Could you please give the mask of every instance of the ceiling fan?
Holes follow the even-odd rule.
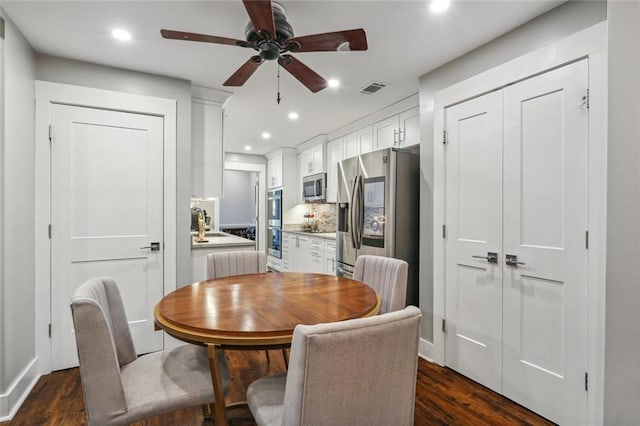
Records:
[[[246,41],[224,37],[170,30],[162,29],[161,33],[163,38],[170,39],[194,41],[230,45],[253,49],[260,54],[251,57],[224,82],[223,86],[242,86],[265,60],[277,60],[279,64],[310,90],[315,93],[327,87],[327,81],[314,71],[289,53],[341,51],[362,51],[367,50],[366,32],[362,29],[347,30],[310,35],[299,37],[294,37],[293,29],[286,19],[284,7],[280,4],[269,0],[242,0],[248,13],[250,20],[245,29],[245,35]]]

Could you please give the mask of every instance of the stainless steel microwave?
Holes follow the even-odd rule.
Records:
[[[303,178],[303,197],[305,202],[322,202],[326,201],[326,173],[320,173],[308,176]]]

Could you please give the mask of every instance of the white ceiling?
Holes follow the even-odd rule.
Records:
[[[561,0],[506,1],[454,0],[449,10],[439,15],[432,14],[426,1],[369,0],[347,1],[313,0],[281,1],[297,36],[364,27],[370,48],[365,52],[301,53],[294,55],[325,78],[339,78],[342,86],[313,94],[283,69],[280,80],[281,104],[276,103],[277,79],[275,62],[264,63],[242,88],[228,88],[221,85],[255,51],[239,47],[162,39],[159,32],[162,28],[243,39],[248,16],[241,1],[18,1],[4,0],[1,6],[38,52],[63,57],[190,80],[195,84],[233,93],[227,102],[225,112],[225,146],[228,151],[243,152],[243,145],[252,145],[254,154],[263,154],[279,146],[294,146],[319,134],[327,133],[418,92],[418,78],[429,71],[473,49],[558,5]],[[114,40],[109,33],[116,27],[126,28],[133,33],[133,40],[128,45]],[[359,94],[360,89],[373,81],[380,81],[390,85],[374,95]],[[286,114],[296,110],[301,116],[296,122],[289,121]],[[259,134],[267,130],[273,135],[270,141],[262,140]]]

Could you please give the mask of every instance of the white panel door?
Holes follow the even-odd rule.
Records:
[[[447,365],[497,392],[501,392],[502,316],[502,277],[501,262],[484,258],[493,253],[500,259],[502,240],[502,93],[498,91],[446,109],[446,122],[448,137],[446,149],[446,180],[447,184],[446,201],[447,228],[446,269],[446,308],[447,330],[445,345]]]
[[[588,84],[588,60],[584,60],[504,88],[504,255],[516,255],[520,265],[504,265],[504,395],[559,424],[586,424],[586,393],[585,388],[587,307],[586,303],[587,267],[587,250],[584,242],[587,224],[588,108],[583,100]]]
[[[137,352],[144,353],[160,350],[163,346],[162,334],[153,331],[153,307],[163,296],[163,121],[161,117],[63,105],[53,105],[51,118],[54,131],[54,139],[51,145],[51,171],[52,193],[51,208],[52,238],[51,242],[52,264],[51,280],[52,368],[56,370],[78,365],[69,303],[76,286],[91,278],[105,276],[113,277],[119,285]],[[152,251],[147,248],[151,242],[160,242],[160,250]]]

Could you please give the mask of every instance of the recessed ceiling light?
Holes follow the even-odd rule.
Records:
[[[435,13],[439,13],[444,11],[448,9],[450,5],[450,0],[432,0],[430,6],[430,8],[431,12]]]
[[[299,114],[296,112],[291,112],[288,114],[288,118],[291,120],[297,120],[299,118]]]
[[[112,32],[112,36],[118,40],[121,41],[130,41],[132,37],[131,33],[123,29],[114,29]]]
[[[336,79],[332,79],[328,80],[328,86],[334,88],[339,86],[340,84],[340,82]]]
[[[269,139],[271,138],[271,134],[268,132],[263,132],[261,135],[262,138],[265,139]]]
[[[252,149],[252,147],[247,145],[245,147],[244,145],[244,150],[247,151],[251,151]]]

